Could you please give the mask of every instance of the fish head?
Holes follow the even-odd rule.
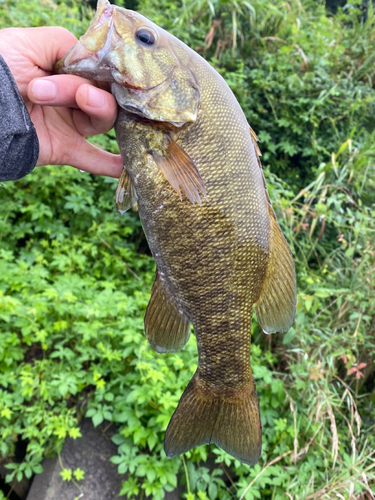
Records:
[[[179,40],[138,13],[111,4],[106,0],[99,0],[95,16],[88,30],[66,56],[56,64],[55,69],[58,73],[74,74],[100,82],[108,82],[119,106],[146,119],[172,123],[179,128],[186,123],[195,121],[197,117],[200,95],[198,84],[189,64],[192,56],[196,54]]]

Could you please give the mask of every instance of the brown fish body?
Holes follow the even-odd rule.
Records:
[[[197,445],[213,442],[243,462],[251,464],[257,462],[261,449],[261,428],[258,402],[250,364],[250,351],[252,308],[255,303],[258,320],[266,332],[287,331],[294,317],[295,301],[295,285],[294,266],[289,248],[277,224],[267,193],[255,143],[244,115],[235,97],[223,79],[207,62],[181,42],[169,35],[168,42],[184,71],[189,70],[189,80],[181,86],[190,85],[186,102],[188,107],[196,95],[200,99],[194,120],[179,120],[182,112],[173,117],[173,105],[178,106],[179,93],[167,95],[168,120],[164,121],[159,90],[152,89],[153,97],[145,104],[133,103],[138,99],[136,91],[112,82],[112,91],[121,106],[115,128],[126,170],[118,188],[119,208],[128,206],[123,200],[133,189],[138,199],[139,214],[157,266],[157,275],[145,319],[146,334],[156,352],[175,351],[186,343],[192,322],[197,337],[199,361],[196,373],[186,389],[168,427],[165,440],[166,453],[170,456],[185,452]],[[182,180],[178,194],[169,171],[179,179],[181,170],[193,167],[200,175],[202,181],[192,181],[196,204],[186,197]],[[174,81],[170,88],[179,87],[182,76],[170,76]],[[188,183],[195,172],[187,170]],[[154,110],[152,104],[156,100],[158,111]]]

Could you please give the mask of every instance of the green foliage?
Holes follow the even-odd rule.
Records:
[[[371,9],[366,21],[362,21],[362,10],[351,3],[335,17],[327,16],[323,3],[309,0],[288,2],[282,1],[256,0],[250,3],[224,0],[185,0],[181,2],[167,2],[168,8],[161,11],[158,0],[139,0],[139,10],[203,54],[226,79],[237,97],[251,125],[260,138],[264,165],[270,165],[273,172],[288,180],[289,185],[298,190],[313,180],[317,167],[348,138],[365,136],[374,126],[375,100],[373,88],[375,73],[375,54],[373,48],[375,41],[373,13]]]
[[[84,0],[54,2],[53,0],[3,0],[0,4],[0,29],[10,27],[29,27],[52,26],[63,26],[69,30],[78,37],[86,31],[93,16],[94,11],[88,8],[86,1]]]
[[[198,356],[194,336],[180,353],[158,356],[150,349],[143,335],[143,318],[155,269],[136,212],[118,216],[113,201],[116,181],[80,173],[68,167],[39,167],[25,179],[0,185],[0,460],[9,458],[7,482],[42,472],[41,459],[60,451],[66,436],[80,439],[79,419],[86,415],[96,426],[107,420],[116,425],[117,454],[112,459],[120,474],[129,473],[120,493],[129,499],[142,494],[160,500],[181,481],[188,500],[242,499],[253,500],[354,498],[364,500],[375,487],[375,346],[374,215],[375,140],[374,123],[374,18],[370,8],[366,21],[353,3],[329,17],[319,2],[277,2],[193,1],[176,2],[139,0],[139,10],[196,48],[212,62],[236,93],[252,125],[261,138],[266,180],[276,213],[296,259],[299,292],[296,323],[285,336],[265,336],[253,318],[252,365],[261,407],[263,434],[262,456],[256,467],[245,466],[218,448],[203,446],[172,460],[166,458],[162,444],[166,426],[183,390],[195,371]],[[91,14],[85,2],[7,1],[0,3],[0,27],[62,24],[78,35],[84,32]],[[94,140],[104,148],[119,152],[113,132]],[[85,471],[62,468],[62,480],[81,481]],[[15,458],[16,442],[26,443],[26,455],[20,464]]]

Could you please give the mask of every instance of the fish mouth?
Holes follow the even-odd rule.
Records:
[[[55,64],[54,69],[56,73],[66,73],[75,74],[81,77],[83,73],[87,74],[94,71],[97,71],[101,61],[110,50],[110,46],[114,38],[120,39],[113,25],[113,6],[107,0],[99,0],[97,12],[91,24],[87,33],[80,38],[80,39],[64,57]]]
[[[66,55],[63,59],[59,60],[55,65],[54,69],[55,73],[64,74],[71,74],[92,80],[109,84],[116,83],[124,87],[134,91],[139,91],[146,92],[162,85],[168,80],[168,76],[162,81],[150,86],[143,86],[135,85],[126,79],[126,75],[119,70],[115,65],[106,64],[105,58],[106,54],[103,55],[89,51],[85,48],[83,44],[79,41]]]
[[[156,84],[152,86],[144,87],[137,86],[130,83],[125,80],[123,84],[123,86],[129,89],[137,91],[148,91],[154,89],[163,85],[168,80],[168,76],[166,79],[161,82]]]
[[[104,82],[104,86],[107,90],[109,84],[116,83],[131,90],[141,92],[146,92],[155,88],[162,84],[168,79],[168,75],[163,81],[147,86],[134,85],[131,81],[131,75],[127,75],[124,68],[121,64],[116,53],[116,46],[124,42],[123,38],[119,35],[115,27],[113,19],[114,11],[114,6],[105,0],[99,0],[98,5],[98,11],[87,33],[81,37],[75,46],[60,60],[54,65],[54,72],[61,74],[71,74],[92,80],[98,82],[98,86],[103,87],[100,83]]]
[[[114,29],[111,17],[108,21],[109,26],[107,38],[103,46],[100,50],[89,50],[83,36],[64,57],[55,64],[54,71],[60,74],[71,74],[93,80],[110,83],[118,83],[122,85],[131,84],[127,82],[124,74],[113,64],[109,64],[106,58],[111,51],[111,44],[113,39],[120,38]],[[96,41],[100,44],[100,39]]]

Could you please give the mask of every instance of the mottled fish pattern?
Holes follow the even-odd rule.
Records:
[[[105,0],[100,0],[95,18],[87,33],[57,66],[57,70],[108,82],[119,105],[119,113],[115,128],[125,168],[116,193],[117,208],[124,212],[138,200],[139,214],[158,270],[145,317],[145,331],[152,347],[159,353],[180,350],[188,340],[192,323],[197,338],[199,357],[197,371],[185,390],[166,431],[165,449],[168,456],[175,456],[203,443],[214,443],[244,463],[255,464],[261,452],[261,426],[258,401],[250,363],[251,323],[254,304],[258,321],[266,333],[287,332],[295,318],[296,284],[293,258],[271,206],[260,163],[255,133],[251,130],[235,97],[221,76],[200,56],[180,41],[139,14],[111,5]]]

